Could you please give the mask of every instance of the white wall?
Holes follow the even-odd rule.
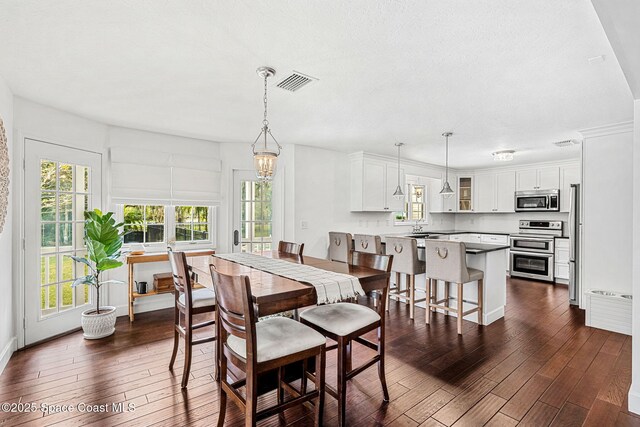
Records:
[[[633,337],[632,344],[632,384],[629,393],[629,410],[640,414],[640,99],[634,100],[634,125],[633,148],[633,231],[632,285],[634,298],[633,302],[632,317],[632,333]]]
[[[0,295],[3,295],[0,299],[0,373],[2,372],[11,355],[16,348],[17,343],[14,325],[14,308],[16,303],[12,285],[13,281],[12,272],[12,254],[13,206],[14,186],[10,186],[9,200],[7,208],[7,214],[3,230],[0,236]],[[10,159],[12,159],[14,142],[13,121],[14,109],[12,92],[0,77],[0,113],[6,133]],[[9,164],[11,182],[13,182],[15,163],[11,160]]]
[[[633,134],[629,123],[620,126],[584,131],[583,160],[583,247],[582,265],[583,290],[601,289],[627,293],[632,293],[631,276],[633,261],[632,253],[633,207],[632,185],[633,181]]]

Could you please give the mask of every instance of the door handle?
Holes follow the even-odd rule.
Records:
[[[234,246],[238,246],[240,242],[239,241],[239,232],[238,230],[234,230],[234,234],[233,241]]]

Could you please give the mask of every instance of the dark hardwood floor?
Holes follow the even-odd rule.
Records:
[[[410,321],[405,304],[392,303],[387,325],[387,379],[392,400],[385,405],[375,367],[350,381],[347,408],[349,425],[439,426],[514,425],[537,426],[623,426],[640,425],[640,418],[627,412],[627,394],[631,378],[631,337],[585,327],[583,311],[568,307],[567,288],[537,282],[509,280],[506,317],[485,328],[465,321],[463,337],[457,337],[455,319],[436,315],[429,328],[424,325],[424,310],[418,309],[415,322]],[[79,332],[16,353],[0,378],[0,401],[73,406],[74,412],[63,411],[46,415],[39,411],[19,414],[0,413],[0,425],[125,426],[147,426],[216,425],[218,410],[218,393],[212,374],[212,346],[196,346],[188,390],[181,393],[181,359],[174,374],[167,369],[172,347],[172,310],[139,314],[132,325],[125,316],[119,319],[115,336],[99,341],[85,341]],[[276,416],[262,422],[263,426],[292,425],[308,426],[313,424],[312,409],[301,407],[288,410],[282,419]],[[336,425],[337,407],[335,400],[326,396],[326,425]],[[230,402],[226,425],[243,426],[243,414]],[[327,381],[335,384],[335,353],[328,356]],[[364,359],[369,351],[356,346],[353,359]],[[110,405],[122,401],[131,411],[119,412]],[[94,412],[78,412],[81,402]],[[276,397],[268,394],[262,400],[272,402]],[[92,406],[108,404],[108,409]]]

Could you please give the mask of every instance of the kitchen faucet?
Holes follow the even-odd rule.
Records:
[[[420,225],[418,225],[418,221],[417,220],[414,226],[413,225],[412,233],[418,233],[423,231],[422,226]]]

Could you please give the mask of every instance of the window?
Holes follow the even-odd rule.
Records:
[[[411,221],[421,221],[425,219],[425,186],[421,185],[409,185],[410,190],[408,208],[408,219]]]
[[[124,244],[135,243],[161,243],[166,241],[165,236],[165,207],[161,205],[124,205],[123,209],[124,227],[125,234],[124,239]]]
[[[210,212],[211,208],[204,206],[175,206],[175,238],[176,242],[189,242],[210,241],[209,229],[210,221]]]

